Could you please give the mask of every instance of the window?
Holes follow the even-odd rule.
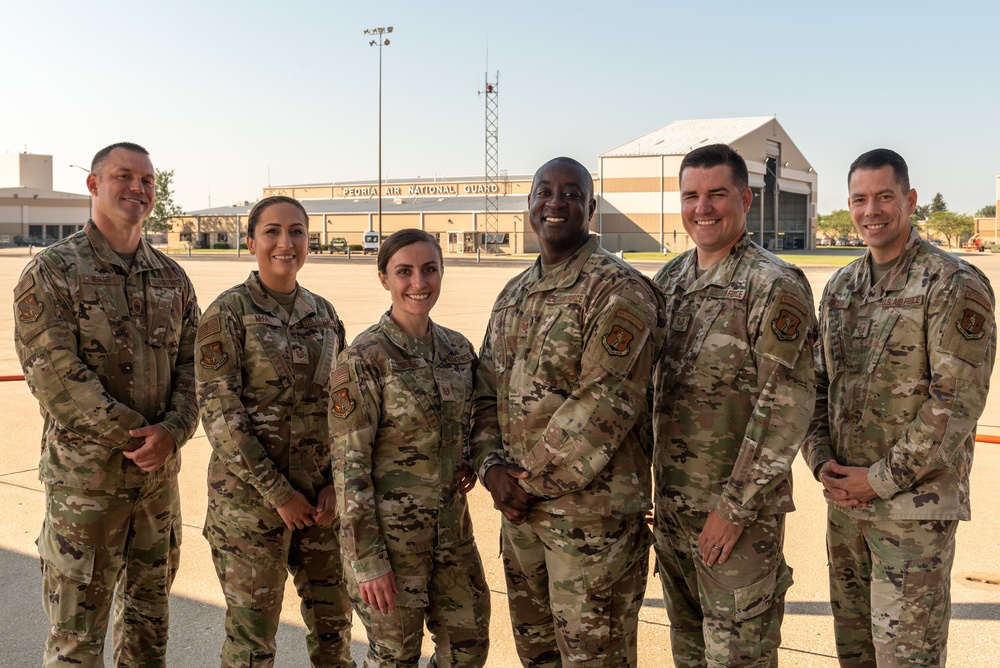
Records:
[[[223,243],[228,243],[228,234],[225,232],[221,232],[217,234],[217,241]]]
[[[485,233],[484,236],[484,243],[489,245],[490,244],[506,244],[508,235],[507,233]]]
[[[181,232],[179,236],[181,242],[191,242],[192,240],[192,233],[190,232]]]

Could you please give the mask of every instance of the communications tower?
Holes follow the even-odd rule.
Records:
[[[498,163],[498,91],[499,71],[495,73],[494,81],[490,83],[488,71],[484,74],[485,88],[482,94],[485,96],[485,179],[486,189],[484,237],[484,245],[487,253],[499,253],[498,210],[498,199],[501,187]]]

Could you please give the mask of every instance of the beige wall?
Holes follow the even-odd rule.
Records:
[[[15,154],[0,155],[0,187],[24,187],[42,190],[52,190],[53,183],[52,166],[52,156],[47,155],[21,153]]]

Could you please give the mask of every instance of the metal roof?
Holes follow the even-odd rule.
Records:
[[[85,201],[89,199],[89,195],[48,190],[26,187],[0,187],[0,197],[5,198],[13,198],[35,200],[36,199],[45,199],[80,200]]]
[[[384,186],[406,184],[463,183],[481,183],[487,181],[482,174],[477,176],[451,176],[443,177],[439,176],[427,177],[384,179],[380,182]],[[321,187],[346,187],[378,185],[378,179],[365,180],[331,181],[308,184],[269,185],[264,187],[272,190],[277,189],[310,188]],[[529,181],[533,179],[533,174],[521,175],[509,174],[504,177],[498,177],[497,182]]]
[[[602,153],[600,157],[647,155],[683,155],[700,146],[719,143],[729,144],[749,134],[769,122],[776,121],[776,116],[693,120],[676,121]]]
[[[486,198],[482,196],[406,196],[398,198],[382,198],[382,215],[396,213],[465,213],[486,211]],[[373,198],[362,198],[352,199],[339,198],[335,199],[306,199],[300,200],[307,212],[311,214],[339,214],[376,213],[378,209],[377,200]],[[190,211],[183,215],[220,216],[247,215],[254,204],[248,204]],[[527,210],[527,195],[519,194],[497,196],[498,212],[521,212]]]

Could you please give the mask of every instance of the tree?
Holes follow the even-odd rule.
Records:
[[[990,204],[984,206],[975,212],[975,217],[980,218],[991,218],[996,217],[996,204]]]
[[[848,211],[842,209],[838,209],[827,215],[819,215],[817,219],[817,228],[833,238],[847,237],[853,233],[855,229],[853,222]]]
[[[941,193],[939,192],[935,194],[935,195],[930,205],[930,213],[948,211],[947,205]]]
[[[926,225],[928,229],[945,236],[950,247],[952,243],[952,238],[955,237],[955,245],[959,245],[964,237],[970,237],[974,232],[974,222],[972,217],[964,214],[959,214],[948,211],[934,211],[929,217]]]
[[[932,211],[930,204],[916,206],[914,212],[911,216],[911,222],[917,223],[919,221],[926,221]]]
[[[173,202],[173,195],[172,182],[174,171],[155,169],[155,203],[152,211],[143,224],[143,231],[147,238],[150,232],[158,233],[170,231],[170,219],[183,215],[183,209]]]

